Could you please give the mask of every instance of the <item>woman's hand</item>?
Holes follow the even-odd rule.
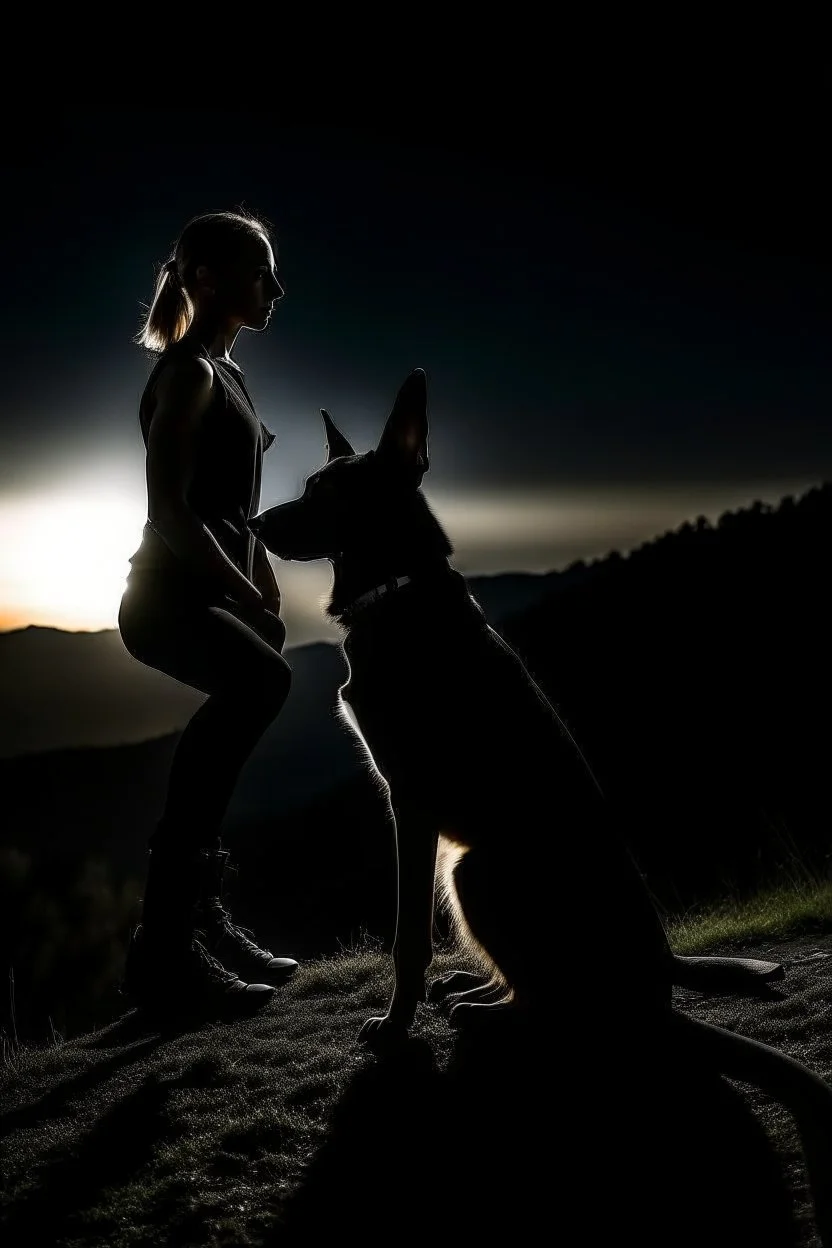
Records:
[[[238,598],[233,600],[229,595],[223,607],[258,633],[278,652],[282,652],[286,634],[286,626],[276,610],[264,606],[261,598],[255,604],[245,603]]]
[[[241,578],[238,587],[236,587],[231,596],[235,600],[242,606],[256,611],[263,608],[265,605],[262,593],[257,586],[253,584],[246,579]]]
[[[281,608],[281,597],[279,593],[269,593],[261,588],[261,596],[259,604],[263,610],[272,613],[276,616],[279,616]]]
[[[281,652],[286,639],[286,627],[278,612],[272,609],[263,607],[248,615],[247,621],[276,651]]]
[[[262,606],[267,610],[279,616],[281,605],[281,593],[265,547],[260,539],[255,538],[255,545],[253,561],[252,580],[262,596]]]
[[[261,619],[266,622],[265,637],[274,648],[281,652],[286,639],[286,627],[278,612],[271,609],[267,609],[261,612]]]

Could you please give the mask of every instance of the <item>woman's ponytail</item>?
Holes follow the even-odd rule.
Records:
[[[136,342],[154,352],[162,352],[182,338],[191,324],[194,312],[193,304],[181,280],[176,260],[172,257],[162,268],[157,278],[154,296],[141,329],[135,337]]]

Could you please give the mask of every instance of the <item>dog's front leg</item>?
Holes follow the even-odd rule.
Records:
[[[393,995],[386,1016],[367,1019],[358,1035],[361,1040],[371,1042],[384,1038],[403,1037],[415,1017],[417,1006],[426,998],[426,973],[433,956],[432,942],[435,878],[438,837],[428,812],[413,805],[394,802],[397,861],[397,917],[393,953],[395,980]]]

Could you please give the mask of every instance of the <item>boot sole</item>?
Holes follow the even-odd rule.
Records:
[[[227,998],[215,1000],[211,1002],[162,997],[153,998],[122,988],[120,993],[150,1021],[156,1021],[165,1023],[186,1021],[195,1022],[221,1020],[228,1021],[251,1017],[263,1008],[273,997],[273,992],[249,992],[244,990],[227,994]]]
[[[262,972],[262,974],[252,982],[260,982],[275,987],[280,986],[296,975],[299,968],[296,963],[294,967],[280,971]]]

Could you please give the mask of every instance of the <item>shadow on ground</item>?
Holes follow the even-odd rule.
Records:
[[[148,1059],[165,1040],[181,1033],[174,1027],[150,1032],[139,1014],[133,1011],[81,1043],[87,1050],[114,1049],[107,1057],[81,1072],[60,1081],[36,1101],[5,1113],[2,1120],[2,1137],[11,1139],[13,1131],[36,1129],[63,1117],[73,1117],[88,1093],[113,1075],[120,1075],[133,1086],[107,1108],[66,1156],[60,1140],[37,1161],[41,1180],[24,1196],[2,1212],[2,1243],[10,1248],[25,1244],[100,1243],[99,1233],[110,1232],[105,1242],[112,1242],[125,1228],[100,1219],[88,1242],[83,1212],[95,1206],[108,1190],[129,1181],[151,1158],[168,1131],[166,1110],[171,1093],[179,1087],[193,1087],[193,1070],[186,1071],[180,1080],[146,1073]]]
[[[69,1158],[62,1158],[60,1165],[50,1165],[48,1156],[44,1163],[42,1181],[28,1196],[17,1201],[4,1219],[3,1242],[10,1248],[26,1244],[87,1243],[81,1213],[99,1201],[108,1188],[124,1183],[149,1161],[164,1130],[164,1112],[171,1089],[151,1077],[143,1081],[103,1115]],[[111,1231],[113,1239],[124,1228],[104,1225],[101,1229]],[[40,1108],[54,1113],[58,1107],[54,1104]]]
[[[754,1244],[756,1248],[787,1248],[800,1242],[782,1166],[763,1127],[738,1090],[723,1079],[676,1069],[664,1045],[626,1050],[612,1033],[577,1052],[554,1033],[530,1052],[528,1035],[459,1038],[448,1067],[438,1070],[430,1046],[416,1041],[362,1069],[340,1099],[326,1144],[310,1164],[304,1181],[272,1243],[293,1245],[359,1240],[371,1244],[406,1233],[408,1241],[432,1244],[513,1242],[637,1243],[643,1248]]]

